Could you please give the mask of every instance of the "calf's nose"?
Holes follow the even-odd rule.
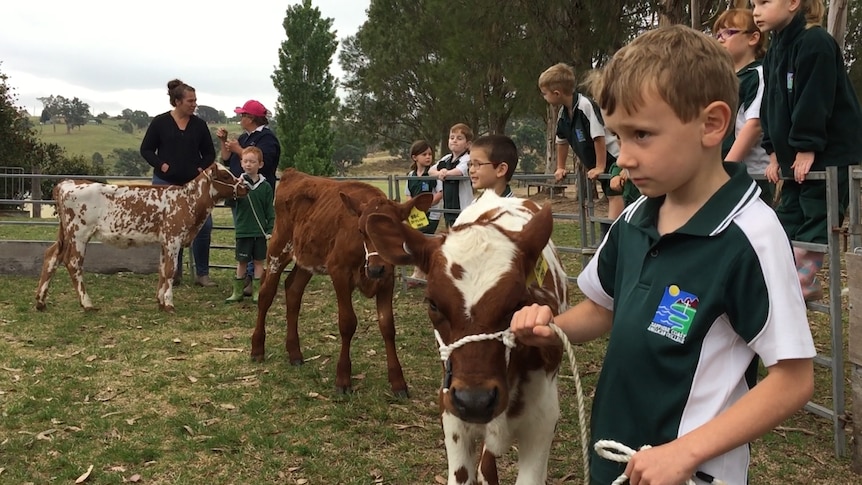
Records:
[[[495,387],[490,389],[475,388],[459,389],[452,389],[451,400],[458,417],[465,421],[475,423],[483,424],[489,422],[493,417],[494,409],[496,408],[499,396],[498,389]]]

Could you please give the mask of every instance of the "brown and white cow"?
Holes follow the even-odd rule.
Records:
[[[449,466],[448,485],[498,484],[496,460],[517,441],[519,453],[517,485],[538,485],[546,482],[549,453],[559,412],[557,374],[563,347],[539,348],[517,343],[508,328],[513,312],[528,304],[536,303],[549,305],[556,315],[568,305],[566,276],[550,238],[553,222],[550,205],[541,209],[530,200],[500,197],[488,190],[479,199],[462,212],[445,238],[426,238],[421,233],[383,215],[370,215],[366,229],[381,255],[395,264],[416,264],[427,274],[428,311],[440,350],[444,376],[439,398]],[[483,443],[480,459],[476,445],[477,440]]]
[[[301,365],[304,361],[298,336],[298,318],[304,290],[313,274],[328,274],[332,281],[338,305],[338,325],[341,341],[335,384],[338,391],[344,393],[352,391],[350,346],[358,321],[352,303],[352,293],[357,287],[364,296],[376,298],[378,325],[385,342],[388,376],[393,393],[404,398],[408,393],[401,366],[396,353],[393,309],[394,267],[379,257],[365,234],[364,225],[369,214],[380,213],[400,222],[406,219],[413,207],[425,211],[431,204],[432,198],[429,193],[400,204],[390,200],[376,187],[358,181],[340,181],[308,175],[289,168],[282,175],[275,194],[275,225],[268,247],[266,268],[259,296],[257,321],[252,338],[251,357],[260,362],[265,356],[266,315],[273,301],[281,274],[291,261],[296,262],[284,282],[287,327],[285,347],[292,365]]]
[[[245,197],[249,189],[220,164],[214,163],[191,181],[181,186],[128,185],[124,186],[77,180],[62,180],[54,187],[53,194],[59,219],[58,240],[46,250],[40,279],[36,292],[36,308],[44,311],[49,284],[59,264],[64,263],[70,274],[73,285],[78,293],[81,306],[87,311],[94,308],[83,283],[83,263],[87,245],[91,238],[96,236],[103,242],[122,247],[156,243],[161,245],[157,298],[161,310],[174,311],[172,287],[180,247],[189,245],[206,220],[218,200],[231,197]]]

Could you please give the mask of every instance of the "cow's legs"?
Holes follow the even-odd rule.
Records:
[[[82,241],[76,238],[66,249],[67,253],[63,257],[67,269],[71,277],[72,283],[78,294],[81,306],[86,310],[95,310],[90,298],[87,294],[83,280],[83,266],[87,245],[87,241]]]
[[[523,390],[531,396],[531,406],[524,416],[520,417],[516,433],[516,439],[518,443],[518,465],[519,471],[516,485],[545,485],[547,474],[547,466],[557,422],[560,416],[558,391],[556,378],[541,374],[545,371],[533,372],[528,381],[532,383]]]
[[[378,325],[385,344],[387,363],[388,379],[393,393],[400,398],[409,398],[408,389],[400,362],[397,355],[395,340],[396,333],[393,314],[392,301],[394,282],[394,277],[389,277],[382,283],[376,295],[376,305],[378,317]]]
[[[444,435],[444,440],[448,462],[448,485],[467,485],[477,483],[477,450],[474,437],[463,421],[450,413],[444,411],[441,418]]]
[[[36,308],[39,310],[44,310],[46,306],[46,301],[48,289],[51,281],[62,258],[61,238],[53,244],[45,251],[42,270],[36,293]]]
[[[177,263],[181,242],[177,241],[176,243],[163,243],[160,255],[160,259],[159,278],[157,294],[160,309],[167,312],[174,312],[175,308],[173,302],[173,279],[177,267]]]
[[[252,338],[251,358],[255,361],[261,362],[265,359],[266,316],[271,306],[278,288],[281,275],[290,260],[290,254],[286,241],[281,241],[277,230],[275,231],[268,248],[266,265],[259,292],[258,303],[258,311],[255,328]]]
[[[489,450],[483,447],[480,459],[478,483],[490,485],[499,485],[498,473],[496,463],[496,456]],[[536,483],[545,484],[544,480]]]
[[[350,355],[351,342],[357,328],[357,320],[352,302],[353,286],[349,274],[331,274],[333,285],[335,290],[338,308],[338,325],[341,343],[341,348],[337,365],[336,376],[336,390],[341,393],[348,393],[352,392],[351,378],[352,374],[352,363]]]
[[[303,365],[304,359],[301,351],[298,330],[298,319],[301,307],[302,299],[305,289],[312,276],[311,272],[300,268],[295,265],[293,269],[287,276],[284,283],[286,314],[286,328],[285,347],[292,365]]]

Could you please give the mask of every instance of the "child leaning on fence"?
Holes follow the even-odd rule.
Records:
[[[762,134],[760,115],[764,86],[762,59],[766,51],[766,37],[757,27],[750,9],[729,9],[720,15],[713,25],[713,34],[719,42],[731,55],[739,82],[739,106],[735,116],[734,131],[727,136],[722,146],[722,155],[727,162],[741,162],[745,164],[749,174],[763,175],[769,163],[769,156],[762,146]],[[762,191],[761,196],[768,204],[772,205],[775,191],[773,182],[760,178],[757,182]]]
[[[591,453],[590,483],[608,485],[624,472],[633,484],[680,484],[694,476],[701,485],[710,476],[730,484],[748,484],[749,444],[801,408],[813,394],[813,359],[815,352],[801,292],[795,281],[791,247],[773,210],[759,198],[759,189],[740,163],[722,163],[721,144],[732,124],[739,88],[729,55],[712,37],[680,25],[648,31],[615,54],[599,78],[597,101],[604,112],[607,125],[619,138],[621,150],[617,161],[644,195],[625,209],[577,280],[586,300],[555,317],[548,306],[531,305],[514,313],[510,327],[520,342],[531,345],[561,345],[549,323],[555,323],[572,342],[584,342],[610,334],[594,396],[590,433],[593,440],[611,440],[638,450],[625,465]],[[751,389],[743,376],[756,353],[769,371],[766,377]]]
[[[776,211],[788,236],[795,241],[824,244],[828,242],[827,199],[826,180],[806,180],[809,170],[822,171],[831,166],[838,166],[839,222],[841,226],[849,198],[849,177],[846,167],[860,163],[862,157],[862,110],[845,69],[842,52],[834,39],[821,25],[825,11],[823,0],[753,0],[753,18],[762,32],[772,32],[772,38],[764,60],[765,91],[761,108],[761,122],[764,134],[763,146],[770,155],[770,163],[765,172],[768,179],[774,183],[784,176],[779,202]],[[798,278],[806,300],[817,300],[824,294],[815,274],[823,265],[823,253],[794,248]]]
[[[474,136],[471,128],[467,124],[459,123],[451,126],[448,141],[449,154],[445,156],[429,169],[429,174],[443,181],[443,206],[447,211],[443,216],[447,224],[447,228],[451,228],[461,211],[471,204],[473,199],[473,191],[470,180],[466,177],[468,172],[468,166],[470,159],[470,146]]]
[[[263,165],[263,154],[259,148],[253,146],[244,148],[241,155],[242,179],[249,188],[248,197],[241,199],[228,200],[225,205],[235,205],[236,236],[235,240],[237,265],[232,294],[224,301],[228,303],[243,301],[243,288],[249,261],[253,261],[254,268],[252,300],[257,303],[267,250],[267,242],[273,230],[275,216],[273,203],[274,193],[272,187],[259,172]]]
[[[593,181],[598,180],[604,194],[608,199],[608,219],[615,220],[623,209],[623,201],[620,192],[612,190],[608,179],[600,179],[599,176],[608,173],[619,152],[619,147],[616,137],[606,129],[601,112],[592,99],[575,91],[576,81],[573,69],[565,64],[559,63],[545,70],[539,77],[538,83],[542,97],[553,107],[559,107],[556,132],[556,154],[557,168],[554,175],[558,182],[567,175],[566,162],[570,145],[577,157],[587,170],[587,177]],[[601,223],[602,235],[607,232],[609,224]]]

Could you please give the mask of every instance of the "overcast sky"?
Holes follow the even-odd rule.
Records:
[[[3,3],[0,35],[0,71],[8,76],[7,84],[16,91],[19,105],[38,116],[43,108],[37,97],[59,95],[69,98],[77,97],[89,104],[94,115],[104,112],[114,116],[126,108],[145,111],[151,116],[170,110],[166,85],[170,79],[179,78],[196,89],[198,103],[211,106],[228,114],[249,99],[257,99],[272,111],[278,98],[270,77],[278,61],[278,50],[286,35],[282,26],[287,7],[302,2],[269,0],[242,2],[151,0],[132,2],[112,0],[28,0]],[[325,18],[332,18],[337,40],[354,34],[364,21],[370,0],[311,0]],[[337,51],[331,70],[334,76],[343,77],[337,62]]]

